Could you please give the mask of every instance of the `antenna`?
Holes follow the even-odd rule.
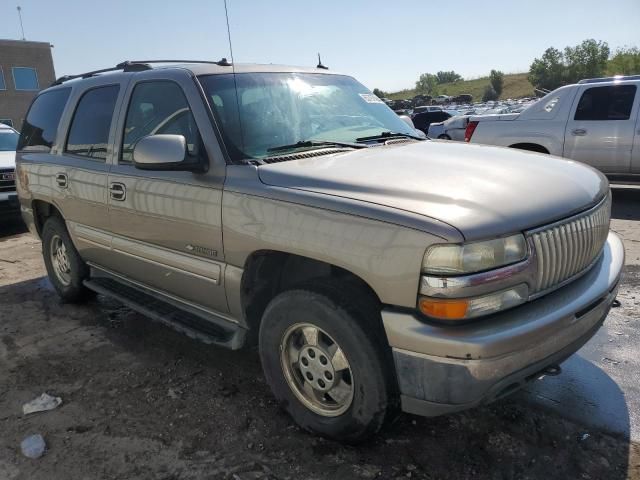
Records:
[[[20,24],[22,35],[22,40],[26,40],[24,33],[23,23],[21,13],[21,7],[19,6],[17,6],[17,8]]]
[[[328,69],[328,67],[322,64],[321,60],[320,53],[318,53],[318,63],[316,67],[316,68],[321,69],[329,70]]]
[[[240,113],[238,90],[235,71],[235,62],[233,53],[231,36],[230,29],[228,10],[227,5],[227,0],[224,0],[225,13],[227,29],[230,52],[232,72],[234,83],[235,94],[238,119],[240,130],[240,137],[242,149],[244,153],[244,132],[242,124],[241,111]]]

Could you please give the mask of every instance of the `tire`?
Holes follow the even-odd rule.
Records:
[[[450,136],[446,134],[442,134],[438,136],[438,139],[447,140],[451,140]]]
[[[71,240],[63,220],[57,216],[52,216],[46,220],[42,232],[43,257],[49,279],[60,297],[64,302],[75,303],[84,300],[90,296],[91,292],[83,285],[83,281],[89,277],[89,268],[79,255]]]
[[[383,342],[384,333],[381,326],[371,327],[379,315],[379,309],[372,318],[373,308],[354,290],[355,299],[348,301],[347,290],[330,284],[316,283],[282,293],[275,297],[266,308],[261,324],[259,338],[260,355],[265,376],[277,400],[302,428],[329,438],[348,443],[358,443],[377,433],[395,404],[395,387],[390,350]],[[316,345],[308,341],[310,328],[316,328]],[[302,346],[295,354],[289,355],[295,343]],[[304,384],[308,387],[313,386],[313,394],[305,393]],[[326,365],[322,364],[323,351],[329,361]],[[312,374],[312,383],[305,379],[305,374]],[[314,348],[315,357],[309,355]],[[344,355],[336,354],[338,348]],[[304,368],[304,361],[311,363]],[[291,358],[299,359],[296,364]],[[316,390],[322,387],[330,390]]]

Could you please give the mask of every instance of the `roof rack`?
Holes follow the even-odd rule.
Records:
[[[579,81],[578,84],[582,84],[601,83],[613,81],[639,80],[640,80],[640,75],[629,75],[625,76],[621,75],[610,77],[597,78],[589,79],[584,79]]]
[[[61,84],[68,81],[79,78],[88,78],[103,73],[122,70],[124,72],[136,72],[148,70],[152,68],[150,64],[171,63],[188,63],[209,64],[213,64],[221,66],[231,66],[231,64],[225,57],[218,61],[192,60],[147,60],[125,61],[118,64],[114,67],[97,70],[75,75],[67,75],[60,77],[53,82],[50,86],[60,85]]]

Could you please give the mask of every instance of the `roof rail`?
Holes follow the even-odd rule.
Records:
[[[88,78],[103,73],[122,70],[124,72],[136,72],[148,70],[152,68],[150,64],[173,63],[188,63],[215,64],[221,66],[231,66],[231,62],[230,64],[225,57],[218,61],[192,60],[147,60],[125,61],[120,63],[114,67],[97,70],[75,75],[67,75],[60,77],[53,82],[50,86],[60,85],[61,84],[68,81],[79,78]]]
[[[588,79],[579,80],[578,84],[582,84],[601,83],[615,81],[638,80],[640,80],[640,75],[629,75],[625,76],[621,75],[611,77],[607,77]]]

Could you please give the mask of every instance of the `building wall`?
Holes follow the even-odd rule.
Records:
[[[47,88],[55,79],[55,74],[51,49],[51,45],[47,42],[37,42],[17,40],[0,40],[0,67],[6,90],[0,90],[0,120],[10,119],[15,129],[20,130],[30,103],[39,91],[16,91],[14,80],[12,72],[13,67],[30,67],[36,70],[39,89]]]

